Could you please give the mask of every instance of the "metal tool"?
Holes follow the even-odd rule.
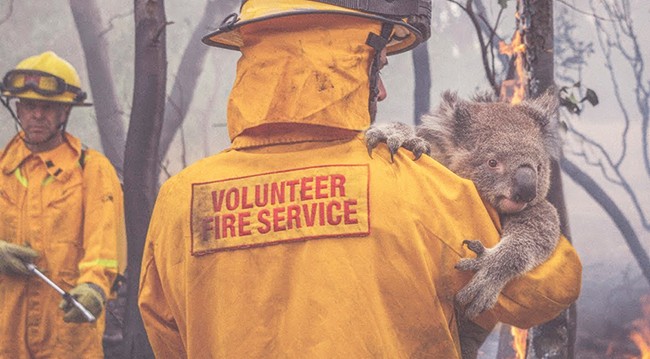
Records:
[[[82,314],[88,322],[94,322],[97,318],[80,303],[69,293],[65,291],[41,272],[37,269],[35,265],[30,263],[26,263],[26,268],[44,281],[50,286],[56,290],[63,298],[65,300],[75,306]]]

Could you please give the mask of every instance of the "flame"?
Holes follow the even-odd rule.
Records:
[[[513,338],[513,341],[512,345],[516,355],[516,359],[525,359],[526,355],[527,330],[517,328],[513,326],[511,329],[511,334]],[[645,359],[647,358],[642,358]]]
[[[632,341],[637,347],[641,353],[640,359],[650,359],[650,295],[643,295],[640,300],[643,316],[642,318],[637,319],[632,322],[632,330],[629,336]]]
[[[513,104],[520,103],[523,99],[527,97],[526,90],[526,83],[527,75],[524,66],[524,59],[526,47],[522,40],[522,36],[520,31],[515,31],[510,44],[506,44],[504,41],[500,41],[499,46],[499,52],[513,58],[514,56],[515,74],[515,78],[504,80],[501,86],[501,92],[500,96],[503,101],[507,101]]]

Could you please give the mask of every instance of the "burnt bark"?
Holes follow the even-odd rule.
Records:
[[[518,28],[522,33],[522,38],[526,47],[524,67],[528,72],[529,76],[527,84],[529,97],[535,98],[554,85],[554,43],[553,0],[520,0],[517,7],[519,15]],[[556,318],[542,325],[532,328],[528,331],[526,359],[543,358],[573,358],[576,333],[576,311],[574,303],[571,307],[564,311]],[[558,161],[552,161],[551,187],[549,191],[548,199],[556,208],[560,217],[561,232],[570,239],[568,219],[564,198],[561,174]]]
[[[153,358],[153,353],[147,338],[137,303],[142,254],[147,231],[157,192],[158,148],[165,107],[166,73],[167,68],[166,51],[166,18],[163,0],[134,0],[135,17],[135,70],[133,106],[127,135],[124,178],[126,221],[128,245],[129,266],[127,270],[128,283],[127,308],[125,319],[124,358]]]
[[[414,122],[416,126],[421,124],[421,116],[424,114],[429,112],[430,108],[431,75],[429,55],[426,41],[415,48],[412,53],[414,68]]]
[[[84,53],[90,88],[103,152],[117,170],[118,174],[122,177],[123,171],[125,140],[125,132],[123,120],[123,113],[115,90],[112,72],[109,61],[107,41],[101,35],[101,28],[102,22],[98,5],[96,0],[68,0],[75,21]]]

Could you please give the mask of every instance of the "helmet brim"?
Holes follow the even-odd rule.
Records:
[[[419,30],[401,19],[397,19],[341,8],[343,10],[319,9],[308,9],[300,8],[298,9],[290,9],[280,12],[264,14],[248,19],[235,17],[234,14],[226,18],[219,29],[206,35],[201,39],[205,45],[240,51],[240,47],[244,45],[242,37],[239,30],[243,27],[255,23],[259,23],[277,19],[299,16],[319,16],[324,15],[345,16],[375,20],[379,23],[383,23],[387,22],[395,25],[397,34],[407,34],[404,36],[395,37],[386,46],[388,56],[411,50],[423,41],[423,37]]]

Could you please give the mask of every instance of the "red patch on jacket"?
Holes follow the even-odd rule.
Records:
[[[200,255],[217,251],[239,249],[320,238],[363,236],[369,234],[369,169],[367,165],[331,165],[295,169],[202,183],[193,183],[192,190],[191,226],[192,255]]]

